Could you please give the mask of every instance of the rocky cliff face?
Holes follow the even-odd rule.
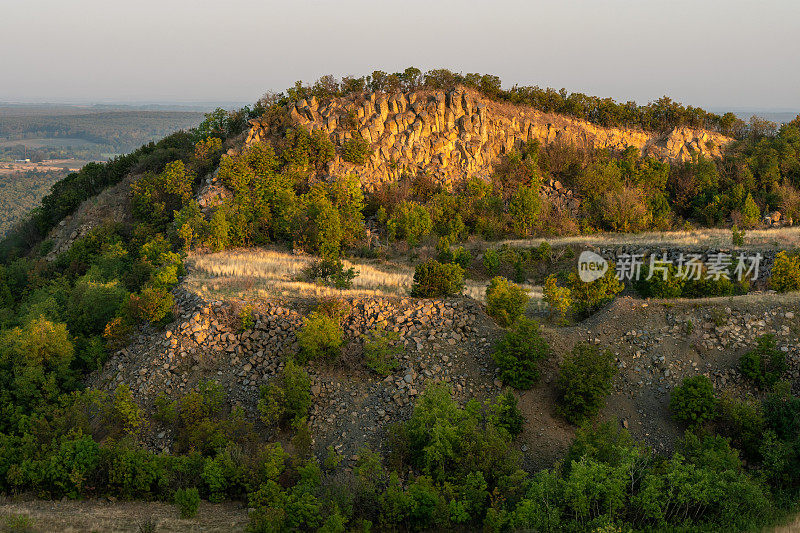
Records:
[[[497,159],[525,141],[537,139],[544,144],[558,142],[599,149],[607,148],[620,150],[630,146],[638,148],[643,154],[666,160],[688,160],[694,151],[712,157],[719,157],[721,148],[732,139],[713,132],[683,128],[661,135],[635,130],[600,127],[585,121],[540,112],[530,107],[493,101],[472,90],[458,88],[449,92],[421,90],[409,93],[384,94],[376,93],[340,98],[321,104],[314,98],[297,102],[290,111],[295,122],[313,131],[323,131],[338,145],[359,134],[371,145],[371,155],[365,164],[357,165],[344,161],[339,154],[328,164],[327,173],[331,175],[356,174],[368,190],[382,182],[394,181],[404,172],[425,172],[447,185],[472,176],[487,177]],[[267,137],[267,126],[257,119],[252,121],[247,138],[248,145]]]

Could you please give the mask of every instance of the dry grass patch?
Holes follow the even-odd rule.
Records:
[[[608,246],[619,245],[661,246],[685,246],[732,247],[732,236],[731,229],[713,228],[687,231],[627,233],[604,233],[593,235],[582,235],[545,239],[506,240],[497,244],[507,244],[511,246],[535,246],[545,241],[554,246],[565,245]],[[800,226],[792,227],[746,230],[745,246],[772,247],[783,249],[800,246]]]
[[[314,257],[269,250],[253,249],[249,250],[228,251],[211,254],[197,254],[188,256],[186,263],[189,273],[188,286],[205,297],[223,299],[238,297],[314,297],[337,296],[342,297],[365,296],[385,297],[390,296],[408,296],[413,282],[414,269],[410,266],[390,261],[367,260],[350,262],[344,260],[345,268],[353,267],[360,272],[350,289],[339,289],[297,280],[313,261]],[[486,281],[466,280],[465,295],[481,302],[485,300]],[[532,306],[537,307],[542,298],[541,287],[524,284],[531,297]]]

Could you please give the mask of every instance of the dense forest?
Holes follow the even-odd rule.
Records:
[[[368,220],[397,253],[413,254],[423,242],[435,246],[440,255],[418,265],[412,295],[429,298],[457,293],[463,284],[462,249],[454,247],[468,239],[584,232],[680,228],[688,224],[756,226],[762,210],[778,208],[800,221],[800,120],[775,128],[741,122],[663,100],[644,106],[535,88],[501,89],[497,77],[437,70],[424,74],[413,68],[400,73],[301,84],[236,112],[215,111],[194,129],[173,134],[103,164],[93,163],[55,184],[38,209],[2,241],[0,260],[0,492],[30,492],[50,498],[110,495],[120,498],[174,500],[190,517],[199,499],[248,501],[252,531],[303,531],[462,529],[568,531],[735,530],[766,524],[790,507],[800,485],[800,399],[779,379],[780,356],[767,340],[752,357],[751,375],[770,390],[760,402],[717,399],[704,380],[689,380],[674,392],[670,410],[689,429],[674,454],[663,457],[635,442],[623,428],[593,422],[614,374],[612,356],[595,347],[579,346],[561,363],[559,413],[567,422],[582,425],[565,458],[551,469],[526,473],[512,443],[524,424],[513,393],[505,393],[490,401],[457,405],[447,386],[431,387],[417,400],[409,418],[394,425],[384,455],[364,448],[354,469],[340,469],[342,458],[333,448],[321,459],[312,455],[307,417],[311,401],[307,364],[337,364],[341,341],[335,306],[321,305],[305,321],[298,353],[287,359],[278,380],[262,388],[258,420],[248,420],[215,382],[206,382],[182,398],[159,398],[155,414],[146,415],[123,383],[110,395],[84,388],[85,378],[140,327],[159,328],[173,319],[174,289],[183,274],[182,255],[190,250],[280,244],[318,255],[316,278],[343,286],[356,274],[343,268],[341,257],[376,253],[364,244]],[[738,136],[722,159],[666,164],[634,152],[592,152],[574,147],[528,143],[499,161],[491,181],[473,179],[447,190],[424,176],[410,175],[367,196],[350,176],[317,181],[315,171],[339,150],[359,151],[293,125],[289,118],[290,101],[313,94],[321,99],[355,91],[448,87],[464,82],[493,97],[613,125],[663,130],[683,125],[702,125]],[[487,292],[492,315],[508,328],[494,355],[505,385],[525,390],[538,380],[537,362],[551,354],[535,323],[521,316],[519,287],[498,279]],[[50,263],[43,258],[52,246],[46,234],[84,201],[133,172],[144,175],[132,186],[132,223],[99,226]],[[552,308],[569,308],[563,319],[580,320],[618,295],[621,285],[608,276],[589,284],[573,284],[569,303],[563,286],[551,286]],[[584,198],[579,218],[567,219],[549,211],[538,190],[547,177],[558,178]],[[176,430],[173,454],[156,454],[137,439],[148,423],[164,423]],[[231,196],[216,208],[201,209],[195,198],[203,178],[215,170]],[[269,121],[274,136],[266,142],[226,154],[254,116]],[[800,260],[784,254],[777,290],[800,290]],[[499,258],[487,254],[482,261],[487,273],[497,272]],[[716,284],[695,287],[696,295],[718,294]],[[291,454],[276,439],[279,432],[291,435]],[[376,359],[387,356],[376,340]],[[525,250],[528,259],[547,250]]]
[[[55,183],[65,177],[67,171],[50,171],[46,172],[34,171],[24,171],[22,172],[0,173],[0,203],[3,207],[0,217],[0,236],[2,236],[17,223],[24,218],[34,208],[40,204],[41,200],[50,190]]]

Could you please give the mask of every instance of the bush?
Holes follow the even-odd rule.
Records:
[[[494,362],[501,369],[501,378],[504,384],[520,389],[529,389],[539,380],[538,362],[550,354],[550,348],[540,332],[538,322],[521,317],[515,324],[512,330],[508,332],[498,344],[493,355]]]
[[[399,343],[401,338],[398,333],[375,328],[369,332],[364,341],[364,357],[366,366],[382,377],[386,377],[399,367],[399,362],[396,357],[402,352],[402,347]]]
[[[612,391],[612,380],[617,371],[614,361],[614,355],[608,350],[601,350],[597,347],[586,344],[578,344],[569,355],[565,357],[560,369],[558,380],[559,402],[557,410],[564,418],[570,422],[578,425],[595,416],[603,406],[607,395]]]
[[[586,318],[613,300],[617,294],[623,290],[624,286],[616,276],[616,270],[613,262],[604,276],[589,283],[583,282],[575,272],[570,274],[569,285],[571,292],[574,312],[578,319]]]
[[[343,160],[357,165],[363,165],[369,157],[370,153],[370,146],[368,142],[359,135],[347,140],[342,144],[341,151]]]
[[[733,246],[738,246],[736,247],[744,246],[746,233],[745,230],[740,230],[736,224],[732,228],[732,242]]]
[[[397,207],[395,211],[386,223],[389,234],[392,239],[405,239],[409,246],[413,247],[418,245],[423,237],[431,233],[433,226],[433,222],[429,212],[426,207],[415,202],[408,201],[404,201]]]
[[[470,252],[461,246],[454,248],[452,248],[448,245],[439,252],[438,259],[441,263],[453,263],[459,265],[465,270],[470,267],[472,260],[472,256]]]
[[[497,413],[497,425],[506,429],[512,437],[516,437],[522,432],[525,419],[521,411],[518,407],[518,400],[511,390],[507,390],[499,396],[496,403]]]
[[[180,489],[176,490],[174,498],[175,505],[177,506],[182,519],[194,518],[197,513],[200,501],[198,489],[193,487],[188,489]]]
[[[499,268],[500,264],[500,255],[496,250],[492,249],[488,249],[483,253],[482,263],[487,273],[492,276],[496,273]]]
[[[498,322],[498,324],[504,327],[510,326],[523,315],[529,301],[529,297],[525,290],[503,277],[498,276],[492,279],[486,289],[487,313]]]
[[[325,257],[311,263],[303,275],[304,279],[325,285],[332,286],[338,289],[347,289],[352,287],[352,282],[360,273],[353,267],[345,268],[343,262],[339,259],[333,259],[329,257]]]
[[[158,323],[171,317],[173,308],[175,304],[173,296],[167,290],[158,288],[146,287],[138,294],[132,294],[127,302],[125,313],[133,322],[144,321],[152,323]]]
[[[311,360],[324,360],[331,361],[337,359],[340,355],[343,341],[341,328],[339,322],[334,318],[317,311],[314,311],[304,319],[304,324],[297,333],[297,337],[300,347],[300,362]]]
[[[685,278],[677,276],[677,268],[671,264],[666,268],[666,275],[662,272],[654,272],[651,277],[648,265],[644,265],[642,269],[642,274],[639,279],[634,282],[635,288],[640,295],[647,298],[677,298],[682,296],[684,288],[686,282]]]
[[[538,186],[521,186],[514,194],[511,199],[509,206],[509,213],[511,214],[514,228],[517,233],[522,236],[526,236],[530,235],[539,217],[541,209],[541,201],[538,190]]]
[[[255,320],[253,314],[254,309],[252,305],[247,305],[242,307],[238,314],[239,324],[240,324],[239,331],[242,332],[253,329],[255,324]]]
[[[708,377],[701,375],[684,379],[681,385],[673,390],[670,400],[669,406],[675,420],[686,423],[691,427],[696,427],[713,418],[715,412],[716,402],[712,383]]]
[[[116,314],[124,302],[128,294],[120,282],[116,280],[107,283],[91,280],[88,276],[78,280],[72,291],[67,305],[66,316],[70,331],[74,334],[90,335],[102,332],[107,324]]]
[[[464,287],[464,270],[458,265],[450,263],[443,264],[432,259],[418,265],[415,269],[414,280],[412,288],[411,295],[417,297],[425,297],[429,298],[454,295],[460,293]]]
[[[564,325],[568,322],[568,317],[572,304],[571,290],[566,287],[561,287],[557,285],[556,275],[550,275],[546,278],[543,290],[543,297],[548,306],[551,318],[559,324]]]
[[[770,335],[763,335],[757,341],[757,347],[747,352],[741,357],[739,365],[740,372],[747,378],[754,382],[759,388],[772,387],[780,378],[785,371],[787,367],[784,353],[777,349],[774,336]]]
[[[800,290],[800,256],[796,253],[789,255],[783,250],[776,255],[772,268],[769,284],[770,288],[779,292],[787,292]]]
[[[287,420],[293,420],[305,416],[310,408],[312,401],[310,390],[311,380],[307,372],[290,358],[286,362],[280,374],[275,381],[261,387],[259,400],[257,406],[262,421],[268,426],[275,426]]]

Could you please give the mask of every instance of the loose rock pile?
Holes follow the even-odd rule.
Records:
[[[313,364],[309,367],[314,401],[309,421],[320,445],[333,444],[350,453],[386,423],[398,420],[430,382],[450,382],[457,397],[464,399],[496,395],[500,387],[487,354],[497,329],[476,303],[470,300],[364,299],[348,301],[351,311],[342,321],[345,340],[345,354],[340,365]],[[176,291],[179,319],[162,331],[144,331],[127,347],[113,354],[100,374],[93,378],[92,386],[111,391],[120,383],[127,383],[138,400],[145,405],[152,405],[156,397],[162,393],[174,398],[187,393],[201,380],[212,379],[222,383],[231,399],[255,417],[259,388],[279,374],[286,356],[298,352],[296,334],[307,311],[293,305],[276,302],[261,302],[253,312],[254,328],[242,331],[232,303],[206,302],[196,295],[180,289]],[[383,380],[360,363],[362,336],[374,328],[397,332],[404,348],[397,371]]]

